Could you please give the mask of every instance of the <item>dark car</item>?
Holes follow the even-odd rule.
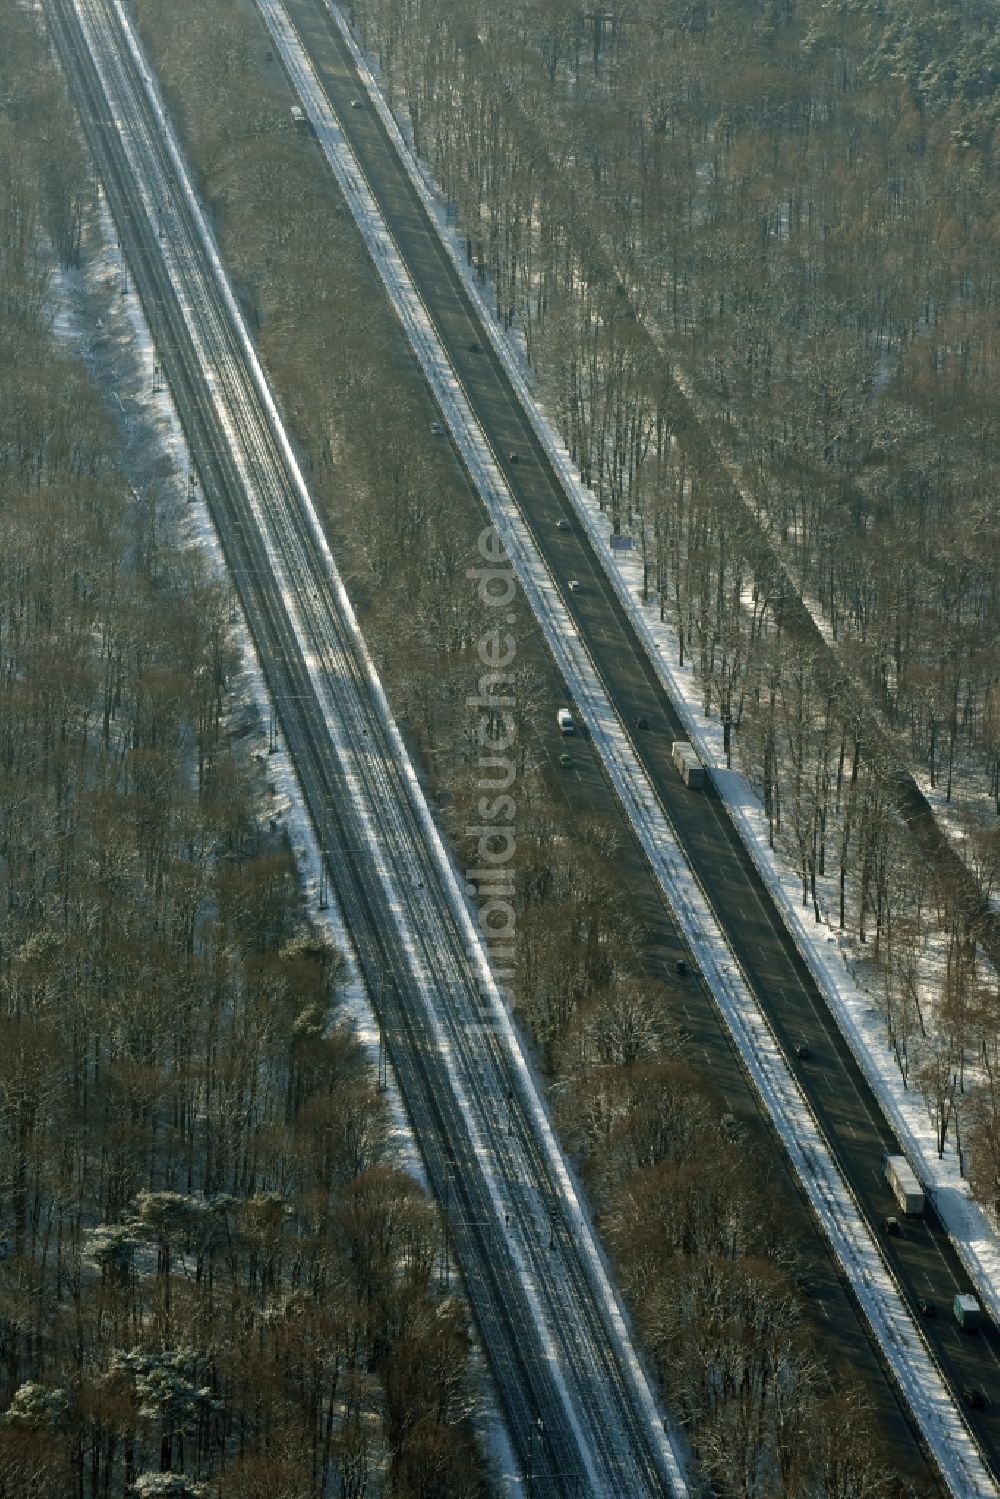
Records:
[[[963,1398],[965,1402],[970,1408],[977,1409],[983,1409],[986,1404],[986,1400],[985,1393],[978,1387],[970,1386],[963,1389]]]
[[[570,522],[565,518],[559,518],[556,523],[557,530],[568,531],[570,528]]]
[[[517,464],[519,461],[519,456],[516,451],[509,451],[507,455],[508,462],[512,464]]]
[[[918,1297],[918,1308],[921,1315],[925,1317],[932,1317],[936,1315],[936,1309],[935,1304],[922,1297]]]
[[[796,1047],[796,1055],[801,1059],[809,1059],[811,1052],[808,1043],[804,1042],[799,1042]]]
[[[676,961],[675,966],[675,972],[680,977],[686,977],[688,972],[688,965],[685,959],[681,958]]]
[[[471,340],[468,344],[468,349],[470,353],[477,354],[481,353],[481,344],[476,340]]]
[[[884,1229],[887,1235],[898,1237],[902,1237],[902,1229],[897,1217],[891,1215],[884,1218]]]
[[[643,714],[636,719],[636,727],[640,730],[649,730],[649,721]]]

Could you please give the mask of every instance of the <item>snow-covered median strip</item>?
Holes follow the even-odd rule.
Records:
[[[465,259],[463,238],[448,228],[442,197],[408,146],[368,64],[336,3],[324,1],[351,50],[359,73],[458,274],[476,307],[496,352],[529,417],[664,688],[680,715],[799,949],[934,1206],[984,1304],[1000,1326],[1000,1237],[971,1194],[950,1140],[943,1159],[938,1158],[935,1134],[928,1109],[918,1090],[906,1087],[885,1034],[884,1020],[850,974],[847,945],[827,921],[817,925],[802,913],[799,878],[784,868],[768,843],[767,826],[759,800],[743,773],[726,768],[721,726],[700,712],[702,689],[691,669],[679,667],[676,631],[659,617],[655,600],[643,605],[643,564],[638,554],[611,551],[611,523],[591,490],[580,481],[568,452],[535,401],[526,370],[511,339],[498,326],[473,267]]]
[[[359,166],[279,0],[258,0],[259,6],[343,192],[470,471],[473,475],[559,666],[572,689],[582,715],[665,892],[703,967],[759,1092],[782,1135],[789,1154],[951,1491],[957,1495],[988,1495],[996,1492],[966,1427],[829,1150],[814,1117],[736,963],[608,699],[588,653],[529,534],[393,242]],[[406,151],[362,57],[354,48],[355,58],[372,98],[402,151]],[[589,511],[582,511],[597,540],[600,531]],[[539,434],[552,449],[552,440],[538,416]],[[566,470],[569,459],[556,453],[559,469]]]

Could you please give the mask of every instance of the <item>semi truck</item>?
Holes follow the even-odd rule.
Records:
[[[925,1202],[924,1194],[919,1181],[904,1155],[886,1155],[884,1165],[884,1174],[901,1211],[908,1216],[918,1216],[923,1214]]]
[[[695,750],[688,741],[673,741],[672,746],[672,761],[686,785],[692,788],[700,788],[704,786],[705,773],[704,768]]]

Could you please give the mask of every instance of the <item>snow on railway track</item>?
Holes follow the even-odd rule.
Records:
[[[454,1225],[470,1293],[521,1457],[534,1455],[534,1491],[556,1494],[686,1494],[682,1458],[661,1421],[626,1330],[621,1311],[490,971],[459,885],[407,757],[147,66],[119,0],[48,0],[69,54],[82,38],[81,89],[93,87],[92,106],[127,203],[145,296],[162,303],[160,333],[170,326],[175,373],[186,382],[189,421],[231,492],[231,509],[213,511],[227,558],[239,555],[244,602],[255,635],[271,643],[270,669],[281,682],[284,730],[314,819],[336,825],[343,868],[331,870],[337,883],[349,879],[359,955],[370,989],[379,961],[406,986],[406,1000],[393,1012],[410,1037],[395,1063],[409,1104],[423,1106],[425,1157],[439,1191],[453,1168],[462,1190],[463,1220]]]
[[[600,675],[562,600],[558,586],[538,552],[485,434],[479,425],[348,140],[280,0],[257,0],[258,7],[374,261],[469,471],[475,481],[554,656],[662,888],[702,966],[757,1091],[782,1138],[814,1210],[855,1293],[927,1445],[953,1495],[964,1496],[996,1495],[996,1485],[924,1338],[798,1084],[718,922],[708,896],[686,860],[663,808],[606,693]],[[391,116],[335,5],[327,5],[388,128]]]

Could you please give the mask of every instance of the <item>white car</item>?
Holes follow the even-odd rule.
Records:
[[[568,582],[568,587],[570,591],[576,592],[580,590],[581,584],[578,579],[570,579]]]
[[[573,735],[575,732],[575,724],[570,710],[562,708],[557,711],[556,718],[557,724],[560,730],[563,735]]]

